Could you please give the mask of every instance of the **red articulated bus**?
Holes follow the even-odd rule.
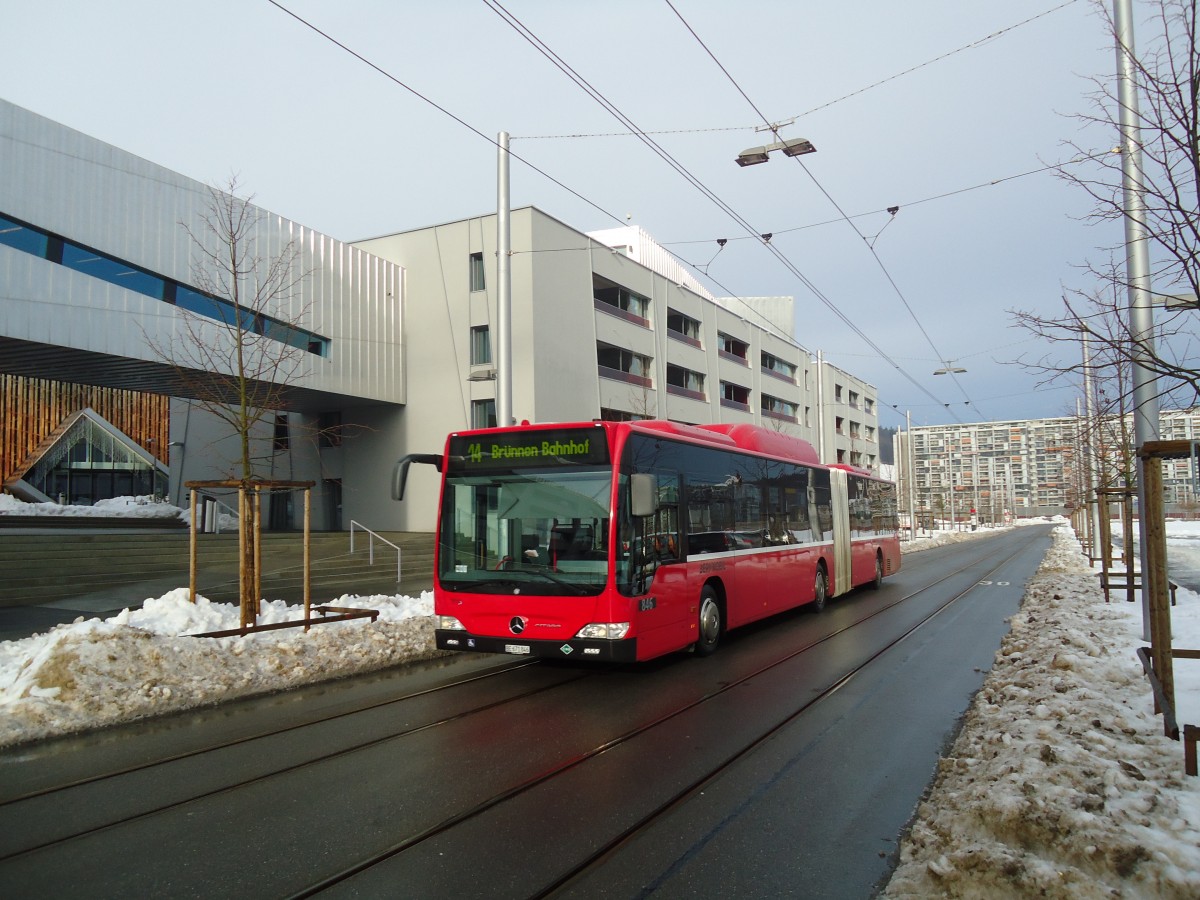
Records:
[[[901,566],[895,486],[855,467],[822,465],[808,442],[750,425],[681,425],[664,420],[516,426],[450,434],[443,453],[405,456],[396,466],[392,496],[401,500],[410,463],[436,464],[442,475],[434,583],[437,646],[442,649],[626,662],[645,660],[690,647],[700,656],[713,653],[724,631],[807,603],[821,610],[828,599],[863,583],[876,585]]]

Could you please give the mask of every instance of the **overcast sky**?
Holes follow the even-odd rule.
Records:
[[[1076,352],[1039,344],[1012,325],[1011,309],[1058,312],[1064,290],[1092,286],[1080,265],[1105,259],[1121,239],[1119,225],[1087,225],[1088,199],[1048,173],[1026,174],[1072,157],[1065,140],[1101,151],[1117,143],[1111,134],[1082,132],[1075,115],[1090,109],[1091,77],[1110,79],[1115,65],[1111,39],[1088,0],[866,0],[855,4],[798,0],[608,0],[503,0],[503,8],[656,143],[757,234],[767,233],[790,267],[576,85],[484,0],[279,0],[279,4],[328,34],[322,36],[267,0],[1,2],[0,79],[7,100],[194,178],[216,184],[235,173],[258,204],[340,239],[353,240],[488,213],[496,204],[496,133],[509,131],[514,153],[581,196],[576,196],[518,160],[512,166],[512,205],[533,205],[583,231],[637,223],[703,275],[716,295],[794,295],[798,342],[879,388],[880,424],[971,422],[1072,414],[1079,390],[1065,380],[1042,388],[1013,359]],[[753,127],[797,117],[781,134],[812,140],[817,153],[743,169],[732,162],[741,149],[770,140]],[[968,370],[954,378],[931,375],[940,358]],[[858,335],[830,310],[831,305],[862,330]]]

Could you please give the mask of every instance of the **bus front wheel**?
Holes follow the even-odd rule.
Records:
[[[708,656],[715,652],[720,638],[722,626],[722,617],[721,610],[716,592],[711,586],[706,586],[701,593],[698,616],[698,631],[697,640],[694,645],[694,651],[697,656]]]

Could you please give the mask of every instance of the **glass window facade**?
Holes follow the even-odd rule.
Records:
[[[242,330],[254,333],[318,356],[329,356],[330,339],[244,308],[239,316],[232,302],[196,290],[173,280],[159,276],[109,255],[64,239],[0,214],[0,243],[61,265],[91,277],[176,306],[189,312],[232,326],[237,322]]]

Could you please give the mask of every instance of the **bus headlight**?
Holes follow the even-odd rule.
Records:
[[[465,628],[457,618],[450,616],[438,616],[437,624],[437,628],[443,630],[465,631]]]
[[[575,635],[576,639],[597,639],[616,640],[623,639],[630,629],[630,623],[592,623],[585,626]]]

